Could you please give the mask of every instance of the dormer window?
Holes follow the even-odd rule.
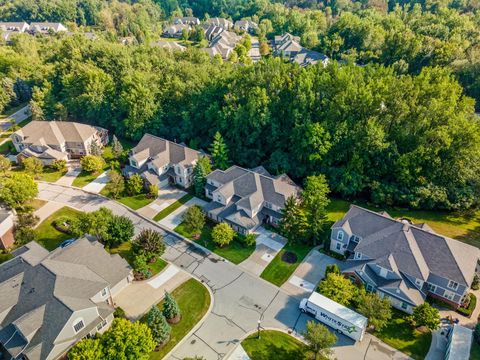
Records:
[[[344,232],[341,230],[339,230],[337,234],[337,239],[341,241],[343,240],[344,236]]]
[[[450,280],[447,286],[448,288],[453,290],[457,290],[459,284],[457,282]]]
[[[106,296],[107,292],[107,288],[104,288],[101,293],[102,298],[103,297]]]
[[[74,322],[73,327],[74,330],[76,334],[77,333],[83,329],[85,325],[84,324],[83,319],[78,319]]]
[[[362,254],[358,252],[356,252],[355,255],[355,259],[361,259],[362,258]]]

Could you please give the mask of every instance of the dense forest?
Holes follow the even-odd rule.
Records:
[[[81,36],[17,37],[7,46],[0,46],[0,77],[4,91],[0,97],[0,108],[30,98],[34,116],[39,119],[74,119],[107,127],[118,135],[137,140],[146,131],[199,148],[207,148],[216,131],[220,131],[227,142],[232,162],[249,167],[262,164],[274,173],[286,172],[299,182],[307,175],[325,173],[333,192],[346,198],[363,197],[377,203],[404,205],[418,208],[465,209],[477,206],[480,189],[480,119],[474,114],[475,100],[480,104],[480,14],[474,2],[404,3],[402,8],[398,3],[334,1],[298,1],[271,3],[266,0],[178,1],[73,1],[0,0],[0,20],[53,20],[102,32],[106,35],[92,42]],[[260,23],[260,36],[271,37],[286,30],[301,37],[303,44],[344,62],[303,68],[269,56],[252,66],[241,66],[209,58],[205,53],[192,47],[183,53],[173,53],[147,45],[148,39],[154,39],[163,20],[180,13],[201,16],[251,17]],[[123,46],[112,39],[130,35],[136,36],[143,45]]]

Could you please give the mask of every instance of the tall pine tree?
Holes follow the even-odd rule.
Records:
[[[216,167],[224,171],[228,166],[229,162],[228,155],[228,149],[223,138],[221,134],[217,131],[214,137],[210,150],[213,162]]]
[[[165,298],[163,308],[163,314],[167,320],[171,323],[175,323],[179,321],[181,316],[181,312],[179,307],[176,301],[172,295],[166,291],[165,292]]]
[[[291,197],[287,198],[284,208],[282,212],[282,219],[280,223],[280,229],[281,233],[285,236],[290,243],[296,243],[300,241],[304,241],[306,237],[307,233],[308,227],[307,219],[305,213],[301,208],[298,203],[295,197]]]
[[[326,208],[330,202],[329,197],[328,199],[329,187],[327,181],[324,175],[319,175],[317,176],[310,176],[306,178],[304,190],[301,195],[302,201],[302,206],[305,211],[308,223],[308,237],[313,240],[315,246],[317,244],[317,240],[323,232],[325,224],[327,220],[327,212]]]
[[[162,345],[168,341],[170,336],[171,330],[170,326],[166,320],[165,317],[157,306],[152,306],[152,307],[147,316],[147,323],[152,333],[154,340],[158,345]]]
[[[122,145],[115,135],[113,135],[112,142],[112,151],[115,157],[118,158],[123,154],[123,147]]]
[[[204,196],[204,189],[206,180],[206,176],[212,171],[211,166],[209,158],[204,156],[204,157],[199,158],[194,168],[193,172],[195,192],[197,196]]]

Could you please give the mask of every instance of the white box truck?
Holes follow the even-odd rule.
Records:
[[[316,319],[332,328],[356,341],[362,341],[369,320],[364,316],[314,291],[309,298],[302,299],[299,307],[301,311],[312,314]]]

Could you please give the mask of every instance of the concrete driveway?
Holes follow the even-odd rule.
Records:
[[[257,276],[259,276],[277,254],[286,244],[286,239],[277,233],[270,231],[260,226],[255,232],[257,236],[256,241],[256,247],[254,252],[245,260],[239,264],[241,268]]]
[[[108,170],[101,174],[94,180],[90,183],[83,187],[83,190],[94,193],[98,194],[105,187],[109,180],[108,174]]]
[[[75,161],[70,161],[67,166],[68,166],[68,170],[66,174],[56,181],[56,184],[67,186],[71,186],[75,178],[80,174],[81,170],[80,164],[78,161],[74,162]]]
[[[187,194],[186,192],[177,188],[171,186],[159,189],[158,197],[151,203],[142,208],[138,209],[137,212],[146,217],[152,219],[161,211],[169,206],[182,197]]]
[[[205,206],[207,202],[198,198],[194,197],[179,208],[164,218],[159,221],[160,224],[173,231],[182,221],[182,217],[185,212],[190,206],[197,205],[201,207]]]
[[[303,262],[299,265],[288,281],[282,285],[282,289],[295,296],[307,297],[314,290],[320,281],[324,278],[325,274],[326,266],[332,264],[339,264],[340,261],[324,254],[315,249],[313,249],[306,257]]]
[[[171,292],[172,291],[190,278],[190,275],[174,266],[175,265],[169,265],[160,273],[148,280],[142,281],[135,281],[130,284],[118,294],[114,298],[115,304],[125,310],[126,316],[131,320],[136,320],[148,312],[151,307],[159,302],[163,299],[165,291]]]

